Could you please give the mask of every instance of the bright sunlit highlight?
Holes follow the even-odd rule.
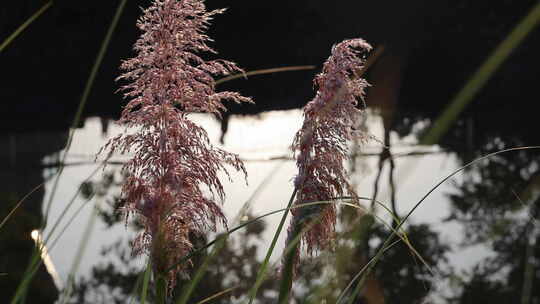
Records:
[[[48,273],[49,273],[52,278],[57,289],[60,290],[63,288],[63,283],[59,276],[53,263],[48,253],[47,249],[45,245],[42,241],[42,237],[39,230],[33,230],[30,235],[35,242],[37,246],[41,249],[41,257]]]

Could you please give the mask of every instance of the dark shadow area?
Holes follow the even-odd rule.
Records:
[[[35,244],[31,237],[31,232],[41,227],[43,219],[42,212],[45,190],[42,186],[46,179],[41,165],[44,157],[58,152],[65,145],[67,134],[63,132],[37,132],[33,133],[21,133],[1,136],[0,165],[0,216],[2,222],[8,215],[25,196],[30,194],[20,205],[10,217],[0,231],[0,277],[2,297],[6,299],[11,298],[24,277],[24,273],[30,260]],[[30,292],[27,297],[27,301],[37,303],[53,303],[58,295],[58,291],[52,279],[42,264],[36,273],[35,278],[30,285]],[[50,177],[54,174],[49,170]]]

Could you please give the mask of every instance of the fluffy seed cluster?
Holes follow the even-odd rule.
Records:
[[[123,110],[118,123],[132,129],[134,133],[119,135],[108,142],[104,149],[110,152],[134,153],[133,157],[124,165],[123,170],[127,177],[122,188],[122,195],[125,203],[122,208],[128,216],[131,212],[137,215],[144,225],[144,231],[134,242],[134,254],[146,252],[151,255],[155,272],[162,274],[167,273],[167,269],[192,249],[190,237],[208,230],[215,230],[218,224],[226,225],[226,221],[217,200],[223,201],[224,195],[223,187],[218,177],[220,170],[228,175],[226,164],[247,174],[239,157],[212,146],[204,129],[188,119],[190,112],[204,112],[219,115],[224,108],[222,100],[227,99],[239,102],[252,102],[251,99],[234,92],[215,92],[214,76],[242,72],[234,63],[223,60],[206,61],[196,54],[216,52],[206,44],[210,39],[204,33],[212,16],[224,10],[206,11],[202,0],[155,0],[151,6],[143,11],[143,16],[136,22],[142,34],[133,47],[138,55],[121,63],[121,68],[124,72],[119,78],[127,84],[120,88],[130,100]],[[183,268],[179,266],[169,273],[169,287],[174,286],[176,275]],[[210,197],[203,192],[211,193]]]
[[[364,68],[364,60],[361,53],[371,50],[371,46],[365,41],[361,39],[350,39],[333,46],[331,55],[324,64],[322,72],[315,77],[314,84],[318,89],[315,97],[304,107],[304,121],[300,130],[296,133],[292,146],[295,153],[298,173],[295,179],[295,186],[297,190],[295,205],[319,201],[325,201],[348,194],[356,198],[355,191],[348,181],[344,161],[348,156],[348,143],[355,137],[366,139],[366,135],[354,129],[362,112],[357,108],[358,100],[364,100],[365,90],[369,85],[365,79],[360,78],[358,73]],[[289,231],[289,238],[296,235],[304,228],[310,228],[302,236],[302,243],[310,254],[317,250],[329,247],[334,238],[336,218],[336,207],[332,204],[317,204],[309,206],[293,209],[293,218]]]

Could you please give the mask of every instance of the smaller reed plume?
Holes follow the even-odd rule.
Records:
[[[206,43],[211,40],[204,33],[213,15],[224,12],[222,10],[206,11],[202,0],[155,0],[149,8],[145,9],[137,24],[142,33],[134,46],[137,55],[120,64],[124,73],[118,78],[128,82],[120,88],[130,100],[123,110],[118,123],[132,129],[134,133],[120,135],[110,140],[102,150],[125,153],[130,152],[135,154],[122,168],[127,177],[122,187],[123,209],[127,216],[131,213],[136,214],[144,226],[144,231],[133,244],[134,254],[145,252],[150,254],[155,275],[166,277],[169,290],[174,287],[177,273],[185,269],[182,265],[172,266],[194,248],[190,240],[193,235],[199,235],[208,230],[215,230],[218,224],[226,226],[226,220],[218,203],[224,199],[224,190],[217,173],[224,172],[228,176],[226,164],[246,174],[245,168],[238,156],[214,147],[210,142],[205,130],[188,119],[190,112],[202,112],[220,115],[220,111],[225,110],[222,100],[227,99],[239,102],[252,102],[251,99],[234,92],[215,92],[214,76],[243,71],[233,63],[223,60],[204,60],[197,53],[217,53]],[[203,192],[211,193],[210,197]]]
[[[363,101],[366,89],[369,85],[365,79],[359,77],[359,73],[363,70],[365,61],[361,54],[371,50],[371,46],[363,39],[350,39],[333,46],[331,55],[324,64],[322,72],[315,77],[314,85],[319,88],[314,98],[304,108],[304,121],[300,130],[296,133],[292,146],[296,159],[298,170],[294,183],[297,193],[294,205],[322,201],[330,201],[347,194],[354,198],[358,197],[349,183],[344,163],[349,153],[349,142],[356,137],[366,141],[368,136],[355,128],[362,112],[357,106],[359,100]],[[307,252],[312,255],[314,251],[331,247],[335,236],[336,208],[334,204],[318,204],[292,209],[293,218],[289,228],[288,245],[303,229],[307,229],[301,236],[301,245],[306,247]],[[287,261],[295,266],[298,262],[301,246],[296,246],[291,256],[294,261]]]

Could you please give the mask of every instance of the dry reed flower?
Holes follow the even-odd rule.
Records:
[[[134,156],[122,168],[127,177],[122,187],[123,211],[136,214],[144,225],[144,231],[134,242],[134,254],[150,253],[156,274],[164,275],[170,267],[193,248],[189,236],[201,234],[208,229],[215,230],[218,223],[226,226],[226,220],[216,199],[223,200],[225,194],[217,173],[224,172],[230,177],[225,164],[246,174],[245,168],[238,156],[213,147],[205,130],[188,119],[189,112],[204,112],[219,115],[225,108],[222,103],[223,98],[239,102],[252,102],[251,99],[234,92],[215,92],[214,75],[228,75],[233,72],[243,72],[234,63],[223,60],[207,61],[195,54],[203,52],[216,53],[206,43],[211,40],[204,33],[212,16],[224,10],[206,11],[202,0],[155,0],[151,6],[143,11],[143,15],[136,24],[143,33],[133,46],[138,55],[121,63],[121,69],[125,72],[117,79],[123,79],[130,83],[121,87],[125,97],[131,99],[123,110],[118,123],[136,131],[131,134],[124,133],[110,140],[102,150],[125,153],[134,151]],[[179,266],[168,273],[169,289],[175,285],[176,275],[183,268]],[[211,197],[204,195],[205,190],[210,191]]]
[[[304,121],[302,127],[296,134],[291,148],[295,153],[298,172],[294,182],[297,193],[295,205],[312,202],[327,201],[348,194],[355,198],[357,193],[349,183],[346,170],[343,163],[348,156],[350,142],[355,136],[365,140],[368,136],[355,128],[362,111],[357,108],[358,100],[364,100],[365,90],[369,85],[366,80],[359,77],[358,72],[363,69],[365,60],[360,56],[362,52],[371,50],[371,46],[363,39],[350,39],[333,46],[331,55],[324,64],[322,72],[315,77],[313,84],[319,88],[315,97],[304,108]],[[316,204],[292,210],[293,218],[289,230],[288,243],[305,228],[310,228],[302,236],[301,241],[310,255],[316,250],[327,248],[331,245],[335,235],[336,211],[334,204]],[[300,245],[297,247],[295,263],[298,262]]]

